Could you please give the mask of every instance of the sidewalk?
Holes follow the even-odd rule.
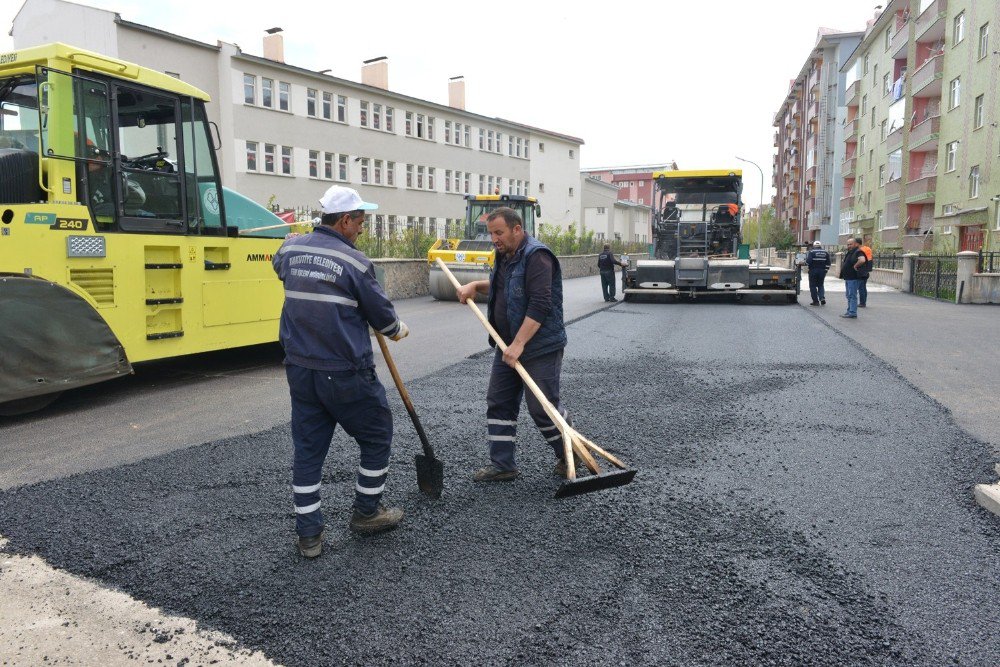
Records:
[[[1000,330],[1000,308],[988,305],[960,305],[899,292],[891,288],[869,283],[868,307],[859,310],[858,319],[845,319],[838,316],[846,310],[845,286],[843,280],[827,278],[826,282],[827,306],[810,307],[806,280],[800,303],[815,316],[852,339],[894,367],[911,383],[949,409],[958,425],[973,436],[989,444],[1000,460],[1000,355],[997,351],[997,337]],[[981,505],[1000,515],[1000,486],[985,487],[981,485],[976,492]],[[886,400],[891,397],[872,397],[872,400]]]

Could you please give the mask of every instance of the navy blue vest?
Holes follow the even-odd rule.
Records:
[[[551,309],[541,326],[525,347],[520,359],[526,360],[564,348],[568,342],[564,324],[561,268],[558,260],[552,251],[534,237],[527,236],[527,241],[508,262],[507,283],[504,287],[507,299],[507,317],[511,334],[515,336],[523,323],[527,309],[527,298],[525,286],[525,276],[527,260],[535,252],[541,251],[549,254],[553,261],[553,273],[551,293],[552,305]],[[488,318],[492,321],[495,302],[497,272],[493,270],[490,279],[490,292],[488,302]],[[496,346],[491,337],[490,346]]]

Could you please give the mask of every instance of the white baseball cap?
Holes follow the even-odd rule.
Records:
[[[814,241],[813,244],[814,247],[821,247],[821,245],[822,245],[820,241]]]
[[[364,202],[356,190],[344,186],[334,185],[329,188],[319,200],[323,214],[336,213],[345,213],[358,210],[374,210],[378,208],[377,204]]]

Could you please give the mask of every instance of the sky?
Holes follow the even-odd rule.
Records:
[[[594,4],[514,0],[496,3],[445,0],[333,2],[164,0],[90,0],[80,3],[119,12],[122,18],[213,44],[218,40],[238,44],[245,52],[261,56],[264,31],[275,26],[283,28],[287,63],[359,81],[362,60],[388,56],[390,90],[447,105],[447,79],[465,75],[468,110],[582,138],[581,164],[583,168],[674,162],[682,169],[744,168],[745,202],[752,207],[759,203],[760,177],[755,167],[736,161],[736,155],[755,161],[764,172],[765,200],[769,200],[774,115],[816,41],[818,27],[860,32],[879,4],[869,0],[673,1]],[[23,0],[0,0],[0,51],[11,50],[10,25]]]

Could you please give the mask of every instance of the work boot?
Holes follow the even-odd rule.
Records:
[[[367,515],[356,508],[353,513],[349,525],[351,530],[360,534],[370,535],[394,529],[400,523],[404,513],[400,508],[387,508],[380,503],[376,510]]]
[[[304,557],[312,559],[318,557],[322,551],[322,545],[324,533],[322,532],[317,535],[306,537],[299,536],[297,540],[297,546],[300,554]]]
[[[814,301],[809,304],[812,306],[818,306],[821,304],[817,301]]]
[[[820,303],[822,304],[820,305],[826,305],[826,301],[825,299],[821,299]]]
[[[519,471],[515,469],[513,470],[502,470],[492,465],[489,465],[476,471],[473,476],[474,481],[479,482],[490,482],[511,481],[515,479],[519,476]]]

